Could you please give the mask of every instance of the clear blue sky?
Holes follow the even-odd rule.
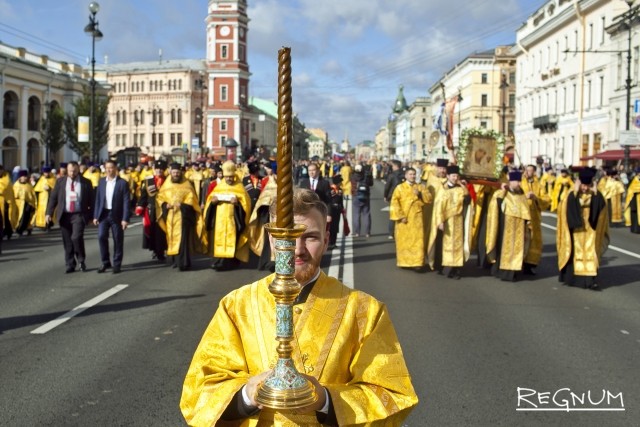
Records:
[[[400,84],[404,84],[407,101],[411,103],[417,97],[427,95],[427,90],[449,68],[472,52],[515,42],[515,29],[546,2],[539,0],[249,0],[249,62],[252,75],[249,95],[275,100],[277,91],[277,50],[284,45],[292,47],[293,95],[295,113],[309,127],[323,127],[338,143],[347,134],[352,144],[372,138],[388,116]],[[99,65],[107,55],[109,63],[117,63],[157,59],[160,47],[165,59],[188,58],[205,58],[205,22],[208,0],[99,0],[101,8],[97,16],[104,39],[96,44],[96,56]],[[84,65],[91,53],[91,40],[82,30],[88,22],[88,0],[0,0],[0,41],[10,45],[24,47],[33,52]]]

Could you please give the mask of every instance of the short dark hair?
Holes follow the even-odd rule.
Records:
[[[72,166],[79,167],[79,163],[76,161],[71,161],[67,163],[67,167],[70,166]]]
[[[118,165],[117,165],[116,161],[112,160],[106,160],[104,163],[105,166],[109,163],[113,164],[117,169]]]

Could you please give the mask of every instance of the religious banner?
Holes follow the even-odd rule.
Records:
[[[461,170],[461,174],[468,178],[484,179],[491,180],[497,180],[500,176],[503,165],[502,160],[504,156],[505,144],[505,140],[503,135],[495,131],[482,128],[470,128],[462,131],[457,156],[457,160]]]

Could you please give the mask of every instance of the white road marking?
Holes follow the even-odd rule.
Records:
[[[380,211],[389,211],[390,209],[390,207],[388,206],[386,206],[382,208],[381,207]]]
[[[121,291],[130,285],[125,284],[120,284],[82,304],[78,306],[54,320],[47,323],[30,332],[32,334],[44,334],[62,324],[86,310]]]
[[[618,246],[609,245],[607,248],[635,258],[640,259],[640,255],[639,254],[628,251],[622,248],[616,247]],[[549,229],[553,230],[557,230],[557,228],[553,226],[546,224],[542,223],[542,226]]]
[[[629,335],[629,332],[625,330],[621,330],[620,332],[625,335]]]
[[[327,274],[328,276],[335,277],[347,286],[353,289],[355,286],[354,280],[353,257],[353,240],[351,236],[344,236],[342,232],[342,225],[337,238],[337,247],[331,251],[331,262]],[[345,200],[346,212],[346,216],[351,226],[352,226],[351,221],[351,202]],[[341,260],[348,260],[341,264]],[[340,274],[341,270],[342,266],[342,274]]]

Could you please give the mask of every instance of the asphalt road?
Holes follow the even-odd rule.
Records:
[[[612,245],[628,253],[609,249],[600,276],[601,292],[566,287],[557,282],[554,229],[544,228],[544,257],[537,276],[515,283],[501,282],[474,266],[474,258],[464,267],[462,280],[456,281],[433,274],[399,269],[395,265],[395,243],[387,239],[387,213],[381,197],[381,184],[377,183],[372,194],[373,232],[371,239],[345,237],[340,248],[325,257],[324,267],[347,282],[387,302],[421,403],[404,423],[409,426],[516,425],[632,426],[640,424],[640,237],[620,228],[612,230]],[[197,257],[193,271],[181,272],[157,263],[141,247],[141,227],[135,226],[126,232],[124,269],[120,275],[95,273],[100,263],[95,227],[87,229],[88,273],[65,274],[61,241],[58,230],[4,242],[0,265],[0,426],[184,426],[178,406],[182,382],[192,354],[221,297],[232,289],[260,278],[264,274],[250,267],[222,273],[209,269],[210,260]],[[42,334],[32,332],[109,290],[114,294]],[[572,404],[571,408],[599,410],[566,411],[564,400],[573,403],[567,388],[579,397],[584,393],[586,404]],[[555,217],[545,216],[547,226],[554,227]]]

